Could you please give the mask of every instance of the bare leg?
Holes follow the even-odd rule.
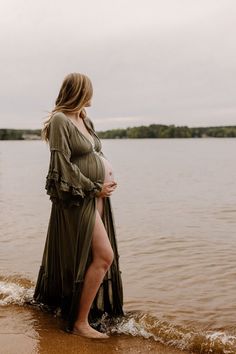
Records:
[[[95,224],[92,236],[92,250],[93,258],[92,262],[88,268],[85,276],[84,283],[80,300],[78,314],[77,318],[74,324],[74,333],[80,334],[80,335],[92,338],[109,338],[106,334],[97,331],[90,326],[88,322],[88,314],[93,301],[101,283],[104,277],[112,262],[114,257],[112,248],[105,228],[99,212],[96,208]]]
[[[99,197],[97,199],[97,209],[102,219],[103,213],[103,205],[104,201],[102,200],[105,198]]]

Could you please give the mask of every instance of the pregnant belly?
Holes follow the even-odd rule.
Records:
[[[90,154],[85,154],[81,156],[78,156],[78,158],[74,158],[71,162],[75,163],[83,174],[90,179],[95,182],[101,180],[103,180],[103,182],[109,182],[114,180],[114,177],[113,168],[110,162],[103,156],[97,153],[92,153]]]
[[[105,175],[104,182],[109,182],[114,180],[114,175],[113,168],[110,162],[102,156],[100,154],[100,159],[101,159],[104,165],[105,171]]]

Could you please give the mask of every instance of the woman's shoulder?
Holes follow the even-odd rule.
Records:
[[[68,126],[68,119],[64,113],[62,112],[57,112],[53,113],[50,120],[50,124],[54,126],[63,125]]]

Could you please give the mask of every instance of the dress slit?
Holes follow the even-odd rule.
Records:
[[[58,112],[53,117],[50,124],[50,148],[51,154],[48,173],[45,187],[52,203],[51,211],[43,254],[33,297],[34,303],[39,303],[40,307],[61,313],[62,318],[67,321],[66,329],[72,330],[77,316],[79,303],[84,281],[85,274],[92,260],[92,249],[91,244],[97,208],[97,192],[101,190],[104,180],[105,169],[98,155],[91,150],[91,144],[79,134],[62,113]],[[123,316],[123,292],[121,274],[119,267],[119,257],[117,246],[115,227],[110,197],[104,197],[103,201],[102,220],[114,253],[114,259],[99,288],[91,306],[88,319],[90,323],[100,318],[106,313],[110,316]],[[96,148],[102,156],[101,142],[95,134]]]

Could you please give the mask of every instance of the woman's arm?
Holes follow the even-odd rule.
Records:
[[[69,123],[64,115],[60,113],[55,113],[50,122],[49,127],[49,144],[51,153],[49,169],[47,177],[46,189],[48,190],[48,194],[50,194],[50,185],[57,183],[56,187],[59,192],[65,192],[74,195],[78,195],[83,198],[87,195],[92,197],[102,190],[103,181],[94,182],[84,175],[82,173],[77,165],[71,162],[70,135]]]

